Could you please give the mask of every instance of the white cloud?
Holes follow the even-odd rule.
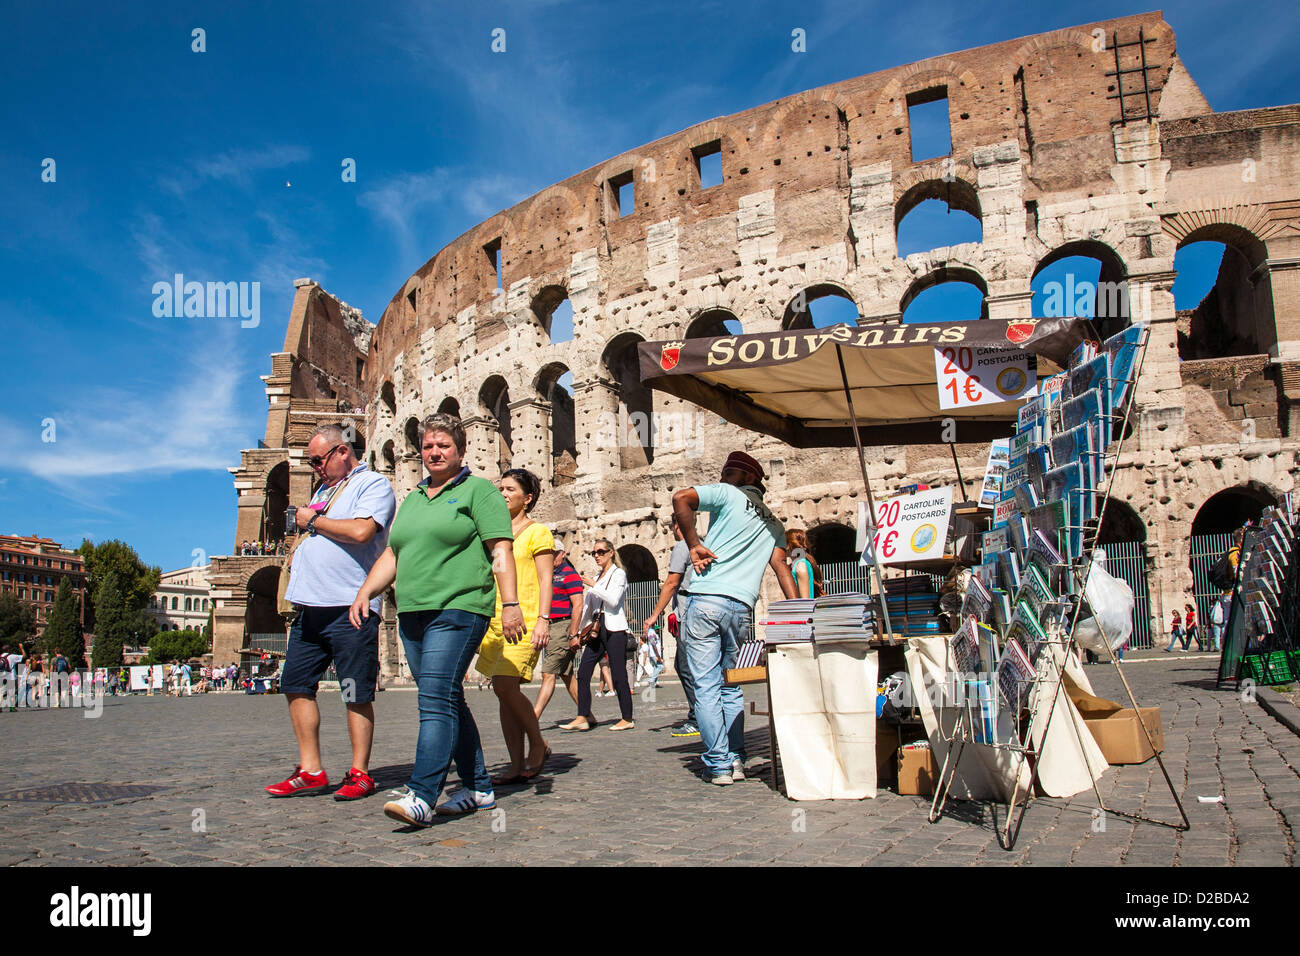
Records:
[[[228,342],[213,350],[227,357],[223,362],[211,362],[208,355],[194,356],[189,367],[170,388],[150,395],[143,381],[139,389],[96,388],[78,397],[77,402],[52,411],[57,427],[57,440],[44,444],[38,429],[21,429],[12,421],[0,420],[0,440],[11,450],[10,467],[71,490],[74,486],[82,503],[101,496],[87,487],[86,480],[166,475],[196,470],[224,469],[236,461],[235,451],[248,444],[247,428],[237,412],[237,389],[246,385],[250,375],[240,362],[229,360],[235,353],[232,330],[223,333]]]
[[[194,160],[187,169],[160,179],[160,186],[180,197],[207,181],[224,181],[249,186],[255,173],[305,162],[311,157],[310,149],[294,145],[274,145],[253,149],[238,149]]]

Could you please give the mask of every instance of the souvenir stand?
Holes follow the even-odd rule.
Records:
[[[854,444],[867,497],[866,538],[875,544],[879,510],[866,472],[863,443],[951,443],[953,423],[965,443],[1008,436],[1024,394],[1033,388],[1027,365],[1035,354],[1051,371],[1064,366],[1074,349],[1093,334],[1087,322],[1069,318],[1022,321],[983,320],[971,323],[861,326],[641,344],[640,373],[645,384],[709,408],[736,424],[777,437],[795,447],[843,447]],[[875,579],[874,595],[853,595],[852,606],[797,607],[802,619],[774,620],[766,630],[769,642],[780,630],[816,631],[818,639],[809,644],[803,633],[801,650],[815,660],[832,649],[844,656],[850,634],[874,648],[898,650],[904,642],[899,629],[890,626],[891,601],[885,599],[880,548],[865,548]],[[819,678],[801,677],[816,692],[840,705],[849,697],[874,698],[875,654],[867,670],[858,672],[848,686],[827,685],[824,669]],[[815,797],[875,795],[874,765],[867,785],[838,792],[835,783]],[[856,741],[874,749],[874,718],[867,733],[841,733],[830,746]],[[782,724],[797,724],[800,715],[826,722],[826,714],[782,715]],[[775,657],[783,668],[796,655],[783,652]],[[819,610],[826,619],[822,625],[809,628]]]
[[[1273,685],[1300,681],[1300,559],[1297,555],[1297,534],[1300,524],[1295,496],[1287,494],[1281,506],[1263,509],[1259,520],[1245,529],[1231,594],[1231,600],[1225,620],[1217,687],[1227,680],[1235,680],[1239,687],[1248,681],[1256,685]]]
[[[1027,803],[1037,784],[1050,795],[1067,796],[1091,786],[1103,811],[1185,830],[1190,824],[1163,761],[1158,712],[1140,709],[1113,651],[1125,644],[1131,631],[1132,595],[1127,585],[1105,572],[1104,549],[1094,547],[1132,410],[1146,339],[1146,325],[1135,325],[1102,343],[1085,342],[1072,352],[1067,370],[1042,382],[1039,395],[1020,409],[1000,498],[961,609],[962,624],[943,650],[943,665],[931,651],[931,666],[947,675],[988,674],[993,681],[965,680],[943,704],[952,729],[945,729],[943,716],[929,715],[947,748],[929,819],[936,821],[971,749],[978,751],[965,765],[1008,807],[1000,837],[1005,848],[1013,847]],[[1096,745],[1124,726],[1126,719],[1146,742],[1136,744],[1137,757],[1120,757],[1113,762],[1139,762],[1155,755],[1182,818],[1177,825],[1108,808],[1096,784],[1108,761]],[[1094,696],[1075,654],[1078,645],[1109,656],[1132,704],[1131,712]],[[1087,771],[1082,779],[1054,759],[1075,745]],[[1063,707],[1065,689],[1077,707]],[[1061,733],[1060,721],[1066,721],[1073,733]]]

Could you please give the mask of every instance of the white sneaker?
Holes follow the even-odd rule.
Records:
[[[433,811],[429,804],[420,797],[412,792],[397,800],[386,803],[384,807],[385,814],[391,818],[413,826],[422,827],[430,826],[433,821]]]
[[[460,791],[436,808],[436,813],[446,815],[461,815],[474,812],[481,809],[490,809],[495,807],[494,791],[481,792],[466,789]]]
[[[744,764],[738,759],[733,762],[731,775],[734,782],[739,782],[745,780]]]

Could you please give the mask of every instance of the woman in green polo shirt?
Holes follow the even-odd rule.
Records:
[[[495,611],[498,585],[502,598],[503,639],[514,644],[525,632],[518,601],[510,515],[504,499],[491,481],[471,475],[461,462],[466,447],[464,430],[457,417],[440,414],[427,417],[421,426],[421,454],[429,477],[404,499],[392,523],[388,546],[369,573],[349,613],[355,626],[369,614],[368,602],[392,584],[396,592],[399,629],[411,674],[417,680],[420,723],[414,766],[406,796],[386,804],[383,811],[390,817],[414,826],[429,826],[435,813],[461,814],[495,806],[492,782],[486,769],[478,730],[464,699],[462,679]],[[441,805],[435,805],[453,760],[465,788]]]

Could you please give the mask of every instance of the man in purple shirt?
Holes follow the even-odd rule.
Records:
[[[576,706],[578,700],[578,690],[574,667],[575,656],[579,650],[578,628],[583,606],[583,584],[581,578],[567,558],[564,545],[557,541],[557,550],[555,555],[549,641],[541,668],[542,682],[534,709],[539,720],[553,694],[556,677],[562,678]]]

